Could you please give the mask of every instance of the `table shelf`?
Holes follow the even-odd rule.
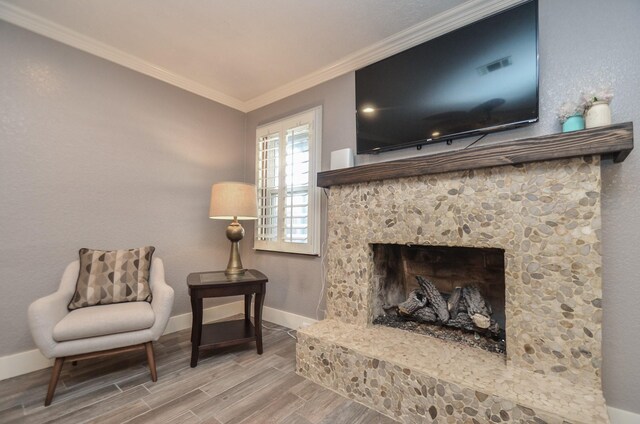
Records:
[[[256,335],[255,328],[252,322],[241,319],[242,320],[227,321],[204,324],[202,330],[200,349],[214,349],[246,343],[256,340]]]

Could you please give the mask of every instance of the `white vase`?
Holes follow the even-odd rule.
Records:
[[[611,124],[611,115],[610,108],[608,103],[603,101],[597,101],[586,111],[585,118],[585,124],[586,128],[590,128],[609,125]]]

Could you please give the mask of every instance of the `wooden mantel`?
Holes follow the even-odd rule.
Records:
[[[588,155],[599,155],[612,156],[615,162],[622,162],[633,149],[633,124],[628,122],[619,124],[573,132],[555,134],[517,140],[465,150],[459,150],[435,154],[323,172],[317,173],[317,183],[319,187],[328,187],[338,185],[456,171],[530,162],[567,158]]]

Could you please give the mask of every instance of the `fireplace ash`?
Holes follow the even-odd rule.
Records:
[[[479,348],[491,352],[501,354],[506,354],[506,343],[504,338],[497,340],[483,336],[481,336],[477,333],[470,332],[450,327],[434,324],[421,323],[404,317],[387,315],[378,317],[373,320],[373,324],[386,326],[416,333],[441,339],[461,343],[473,347]]]
[[[495,353],[506,353],[505,332],[491,317],[493,309],[480,293],[477,287],[471,284],[461,287],[455,287],[454,291],[449,294],[439,292],[433,283],[421,276],[415,276],[421,288],[411,291],[405,301],[397,305],[383,307],[385,314],[373,320],[373,324],[379,324],[432,336],[447,340],[459,342]]]

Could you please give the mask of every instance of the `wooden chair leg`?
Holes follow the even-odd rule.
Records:
[[[52,372],[44,405],[48,406],[51,404],[54,394],[59,378],[61,371],[65,358],[63,357],[61,358],[56,358],[55,361]]]
[[[151,375],[152,381],[155,382],[157,381],[157,376],[156,367],[153,348],[152,342],[147,342],[146,344],[145,342],[145,347],[147,358],[148,363]]]

